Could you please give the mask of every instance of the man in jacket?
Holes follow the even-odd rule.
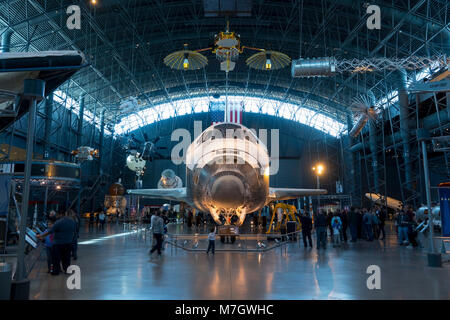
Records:
[[[378,212],[379,228],[379,233],[381,237],[380,240],[384,240],[385,238],[385,222],[387,214],[386,215],[386,210],[385,208],[381,208]]]
[[[312,227],[312,220],[308,213],[305,210],[304,212],[300,217],[301,226],[302,230],[302,235],[303,239],[304,247],[307,248],[307,240],[309,241],[309,245],[312,249],[312,246],[313,248],[311,235]]]
[[[348,215],[347,210],[343,210],[339,215],[340,218],[342,223],[342,227],[341,234],[342,238],[341,241],[347,242],[347,237],[348,219]]]
[[[76,232],[76,226],[74,221],[70,217],[66,216],[64,212],[59,212],[57,220],[50,230],[42,234],[37,236],[40,239],[45,238],[48,234],[53,234],[53,248],[52,253],[54,254],[53,261],[53,268],[52,275],[57,275],[61,272],[60,263],[62,266],[62,271],[66,274],[67,269],[70,265],[71,261],[71,253],[73,240]]]
[[[315,216],[314,221],[314,226],[316,230],[317,238],[317,247],[319,250],[322,245],[324,249],[326,249],[327,235],[327,228],[328,224],[327,221],[327,217],[323,211],[321,211]]]

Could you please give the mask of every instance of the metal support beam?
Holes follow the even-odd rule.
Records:
[[[50,137],[52,128],[53,108],[53,93],[50,93],[45,102],[45,125],[44,129],[43,146],[43,158],[45,159],[49,159],[50,157]]]
[[[103,142],[104,138],[105,118],[105,113],[106,109],[104,107],[101,112],[100,125],[99,147],[99,153],[98,170],[98,174],[102,174],[102,169],[103,151]]]
[[[21,211],[21,219],[19,229],[19,239],[17,263],[17,268],[14,277],[13,290],[12,299],[28,300],[29,296],[29,282],[27,279],[27,274],[25,262],[25,236],[27,227],[28,209],[30,190],[30,185],[32,158],[33,152],[36,116],[36,110],[37,100],[43,100],[45,93],[45,82],[41,80],[29,79],[24,80],[24,97],[29,99],[29,103],[28,126],[27,137],[26,156],[24,172],[24,181]]]
[[[83,93],[80,95],[79,102],[79,113],[78,122],[77,135],[76,146],[77,148],[81,146],[82,144],[82,136],[83,122],[85,103],[85,93]]]
[[[406,80],[407,76],[405,70],[398,75],[400,76],[398,89],[400,118],[400,128],[402,140],[403,150],[403,154],[405,170],[405,182],[407,189],[411,189],[412,176],[411,171],[411,162],[410,157],[411,153],[410,146],[410,133],[409,108],[409,102],[408,95],[406,89]]]

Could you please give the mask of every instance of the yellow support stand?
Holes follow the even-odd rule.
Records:
[[[274,207],[269,227],[269,230],[265,233],[271,233],[272,231],[273,222],[276,214],[277,214],[277,209],[281,207],[283,214],[281,221],[277,221],[277,223],[275,227],[273,227],[273,231],[279,231],[282,225],[286,226],[288,221],[293,221],[297,222],[297,231],[300,230],[301,224],[299,218],[294,214],[298,212],[295,206],[283,203],[279,203],[274,206]]]

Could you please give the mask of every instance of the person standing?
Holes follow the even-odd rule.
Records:
[[[336,213],[332,219],[331,221],[331,225],[333,229],[333,247],[340,246],[341,244],[340,238],[340,234],[342,229],[342,223],[338,213]]]
[[[362,239],[363,237],[363,211],[362,213],[361,209],[358,209],[356,213],[357,215],[357,237],[358,239]]]
[[[347,210],[343,210],[339,216],[341,220],[342,223],[341,238],[344,242],[347,242],[347,238],[348,220],[348,214]]]
[[[351,238],[351,242],[356,242],[358,237],[358,217],[354,207],[351,207],[350,210],[348,218],[349,227],[350,227]]]
[[[333,236],[333,229],[331,223],[332,217],[333,219],[333,214],[332,212],[328,212],[326,215],[327,221],[327,225],[330,232],[330,237],[332,240]]]
[[[371,212],[372,224],[373,235],[374,239],[378,239],[379,237],[379,225],[378,212],[380,212],[376,209]]]
[[[53,234],[48,234],[44,239],[44,244],[46,251],[47,263],[48,269],[48,273],[51,273],[53,269],[53,255],[52,251],[53,243]],[[53,222],[49,220],[47,229],[45,230],[43,234],[51,229],[53,225]]]
[[[215,227],[213,227],[210,229],[210,233],[208,235],[208,247],[206,253],[209,254],[209,251],[212,251],[213,256],[215,253],[215,243],[216,231]]]
[[[364,228],[366,237],[366,240],[371,241],[373,241],[373,229],[372,231],[373,225],[373,220],[372,216],[370,212],[366,210],[363,217]]]
[[[317,247],[319,250],[322,245],[324,249],[326,249],[327,237],[327,218],[324,212],[320,211],[315,217],[314,222],[314,226],[316,230],[317,240]]]
[[[403,210],[399,213],[401,214],[398,217],[398,226],[399,231],[398,238],[398,244],[401,245],[409,245],[408,230],[409,232],[410,222],[408,213]]]
[[[306,249],[307,247],[307,241],[309,242],[309,246],[312,248],[313,247],[312,242],[311,234],[312,228],[312,220],[308,213],[305,210],[302,215],[300,217],[301,226],[302,230],[302,235],[304,246]]]
[[[53,236],[53,266],[53,270],[52,275],[58,275],[61,270],[61,264],[62,266],[62,271],[66,274],[67,269],[70,265],[71,261],[71,250],[76,227],[74,221],[61,212],[58,216],[58,219],[49,231],[45,232],[41,235],[36,236],[40,239],[44,238],[51,233]]]
[[[380,240],[384,240],[386,236],[385,233],[385,224],[387,213],[386,215],[386,210],[385,208],[381,208],[379,211],[378,217],[379,221],[379,233],[381,237]]]
[[[104,225],[106,221],[106,216],[103,210],[101,210],[98,215],[98,219],[99,225],[101,230],[104,230]]]
[[[153,236],[156,241],[149,253],[151,256],[157,249],[159,257],[161,255],[162,243],[163,239],[164,225],[163,219],[160,217],[161,213],[159,210],[152,216],[151,221],[151,228],[153,231]]]
[[[72,258],[75,260],[77,260],[77,255],[78,241],[80,229],[80,219],[77,214],[74,210],[70,210],[70,214],[75,224],[75,233],[72,245],[71,254]]]

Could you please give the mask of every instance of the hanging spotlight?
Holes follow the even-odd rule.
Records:
[[[186,55],[185,56],[183,63],[183,68],[184,70],[188,70],[189,68],[189,61]]]
[[[288,56],[280,52],[268,50],[261,50],[261,51],[249,57],[246,61],[247,65],[251,68],[259,70],[264,70],[268,71],[273,70],[277,70],[285,67],[290,64],[291,60]]]
[[[272,66],[272,63],[269,55],[267,55],[267,57],[265,65],[265,69],[267,70],[271,70]]]
[[[164,58],[164,63],[168,66],[173,69],[180,70],[195,70],[200,69],[206,66],[208,62],[206,57],[201,54],[197,52],[193,51],[187,49],[187,44],[185,44],[184,49],[170,54]]]

